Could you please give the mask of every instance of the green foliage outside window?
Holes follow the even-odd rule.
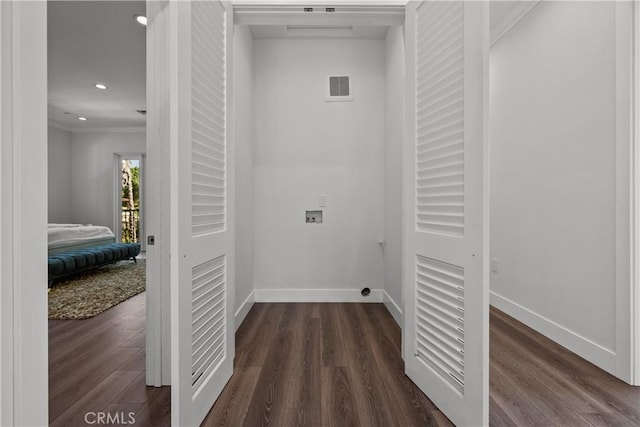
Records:
[[[140,222],[140,168],[137,166],[133,167],[130,160],[122,160],[122,207],[121,211],[122,215],[122,242],[139,242]]]

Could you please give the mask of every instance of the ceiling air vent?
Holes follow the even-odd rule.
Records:
[[[351,83],[350,76],[346,75],[340,76],[329,76],[329,95],[327,99],[329,101],[351,101],[353,100]]]

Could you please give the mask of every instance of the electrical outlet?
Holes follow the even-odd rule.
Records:
[[[325,194],[321,194],[319,197],[319,207],[326,207],[327,205],[327,195]]]
[[[498,259],[494,258],[492,259],[491,260],[491,272],[497,274],[499,270],[499,268]]]
[[[323,211],[321,210],[316,210],[312,211],[306,211],[306,216],[305,214],[306,219],[305,222],[308,223],[318,224],[322,224],[323,220]]]

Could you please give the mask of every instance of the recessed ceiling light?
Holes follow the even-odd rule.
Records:
[[[137,14],[138,15],[134,15],[134,19],[141,25],[146,26],[147,24],[147,17],[143,15]]]
[[[77,118],[79,119],[77,120],[85,121],[89,120],[85,117],[81,116]]]
[[[95,86],[97,89],[104,90],[108,89],[107,88],[107,86],[105,84],[101,83],[96,83]]]

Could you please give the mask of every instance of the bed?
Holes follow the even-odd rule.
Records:
[[[72,250],[92,247],[116,242],[115,237],[112,231],[107,227],[88,224],[48,224],[48,255],[68,252]]]

